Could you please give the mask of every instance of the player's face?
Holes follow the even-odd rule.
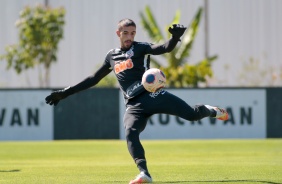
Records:
[[[134,40],[134,38],[136,34],[136,27],[132,26],[128,26],[128,27],[123,26],[121,30],[119,30],[116,32],[118,36],[120,39],[120,45],[122,49],[129,49],[131,46]]]

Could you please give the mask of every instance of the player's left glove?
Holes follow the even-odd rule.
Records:
[[[73,93],[70,87],[67,87],[67,88],[60,90],[55,91],[50,94],[50,95],[45,98],[45,100],[47,104],[56,106],[59,102],[61,100],[67,97],[72,94],[73,94]]]
[[[187,28],[187,27],[184,26],[179,24],[173,24],[172,27],[169,27],[168,31],[171,33],[173,38],[179,40],[180,42],[180,38],[184,33]]]

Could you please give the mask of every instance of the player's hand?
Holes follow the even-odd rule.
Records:
[[[184,33],[187,28],[187,27],[184,26],[180,24],[173,24],[171,28],[170,26],[168,30],[172,35],[172,37],[179,40],[180,42],[180,38]]]
[[[45,98],[45,100],[47,104],[56,106],[59,102],[61,100],[65,98],[71,94],[70,91],[70,87],[60,90],[58,90],[53,92]]]

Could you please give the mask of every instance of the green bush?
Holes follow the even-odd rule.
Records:
[[[57,60],[56,53],[57,55],[59,41],[63,38],[63,27],[65,23],[64,19],[65,13],[64,8],[51,9],[52,8],[39,5],[33,8],[31,7],[25,7],[20,13],[20,19],[16,22],[16,26],[19,30],[19,43],[5,47],[6,53],[0,57],[1,60],[7,60],[7,70],[12,68],[19,74],[23,71],[28,69],[33,68],[37,65],[41,65],[45,68],[45,73],[44,77],[40,76],[40,85],[47,86],[49,85],[49,71],[51,64]]]

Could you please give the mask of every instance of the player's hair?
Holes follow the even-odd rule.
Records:
[[[134,21],[130,19],[126,18],[121,20],[118,22],[118,30],[120,31],[121,30],[123,26],[128,27],[128,26],[132,26],[136,27],[136,25]]]

